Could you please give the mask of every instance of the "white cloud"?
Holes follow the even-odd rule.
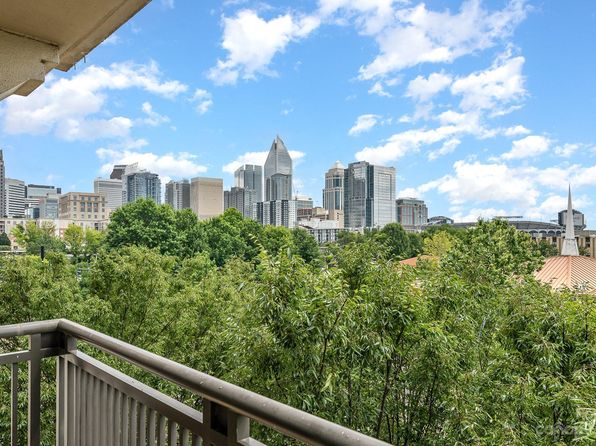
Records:
[[[365,148],[355,154],[356,160],[365,160],[375,164],[385,164],[396,160],[409,153],[419,151],[422,146],[435,144],[449,140],[455,140],[464,135],[474,135],[480,138],[494,137],[495,132],[487,130],[481,125],[479,115],[473,112],[465,113],[460,113],[449,110],[440,114],[438,118],[441,125],[433,129],[426,129],[422,128],[409,130],[392,135],[379,146]],[[447,151],[455,146],[446,145],[443,151]]]
[[[593,147],[588,144],[582,143],[565,143],[554,148],[554,153],[559,156],[563,157],[568,158],[577,153],[578,152],[582,152],[587,153],[595,151],[596,147]]]
[[[422,76],[417,76],[416,78],[409,82],[405,96],[407,97],[411,97],[416,100],[421,101],[426,101],[450,85],[452,81],[452,77],[441,72],[442,73],[432,73],[426,78]]]
[[[94,116],[104,111],[108,91],[132,88],[139,88],[147,92],[168,98],[173,98],[186,90],[187,86],[177,81],[163,81],[157,64],[153,62],[143,65],[126,62],[113,64],[108,68],[100,67],[92,65],[68,79],[49,77],[48,81],[26,97],[12,96],[6,99],[1,118],[4,131],[10,134],[45,134],[54,132],[57,136],[68,140],[110,138],[127,136],[133,122],[128,118],[119,116],[108,118]]]
[[[392,97],[392,95],[388,92],[384,90],[384,86],[382,82],[380,81],[376,81],[368,91],[369,94],[375,94],[382,97]]]
[[[377,14],[377,25],[372,27],[370,18],[360,23],[364,33],[374,35],[381,53],[369,64],[360,68],[360,79],[371,79],[423,63],[451,62],[461,56],[494,46],[498,42],[510,36],[516,26],[525,18],[527,10],[524,0],[511,0],[503,10],[490,12],[481,7],[480,0],[469,0],[464,2],[459,12],[452,15],[449,11],[439,12],[428,10],[424,2],[413,7],[390,11],[391,2],[371,2],[371,5],[384,4],[383,13]],[[353,10],[357,11],[353,4],[368,4],[364,2],[355,2],[338,1],[325,3],[351,4]]]
[[[495,202],[512,204],[521,207],[529,207],[535,205],[539,192],[531,178],[521,174],[502,163],[491,163],[485,164],[478,162],[468,162],[461,160],[454,163],[454,172],[443,177],[420,186],[419,190],[426,192],[432,190],[447,195],[451,203],[457,205],[467,203]]]
[[[523,135],[531,133],[531,131],[525,127],[521,125],[517,125],[515,126],[509,127],[504,130],[504,135],[509,137]]]
[[[186,152],[172,153],[161,155],[150,152],[142,152],[127,150],[121,150],[106,148],[100,148],[95,152],[102,163],[100,170],[101,174],[106,175],[110,173],[114,164],[129,164],[138,163],[140,169],[146,169],[152,172],[157,173],[162,177],[186,178],[198,175],[207,171],[206,167],[195,162],[196,156]]]
[[[210,109],[213,104],[212,96],[207,90],[201,89],[196,89],[192,98],[191,97],[191,101],[198,103],[195,108],[198,113],[202,115],[206,113]]]
[[[530,135],[518,140],[512,142],[512,149],[508,152],[504,153],[501,157],[506,160],[519,159],[538,156],[548,151],[551,145],[551,140],[543,136],[537,135]]]
[[[447,140],[439,149],[429,152],[428,157],[429,160],[432,161],[440,157],[451,153],[460,145],[461,141],[456,138],[452,138],[454,139]]]
[[[359,116],[356,121],[354,125],[349,129],[348,134],[351,136],[353,136],[370,131],[373,127],[379,123],[380,116],[375,114],[365,114]]]
[[[169,117],[160,114],[154,111],[152,104],[147,101],[143,103],[141,108],[142,112],[146,114],[146,118],[141,119],[141,123],[151,126],[157,126],[163,123],[171,122],[170,121]]]
[[[227,164],[222,167],[222,171],[232,174],[240,167],[246,164],[264,165],[269,151],[258,151],[256,152],[247,152],[242,155],[238,157],[233,161]],[[304,152],[293,150],[288,150],[291,158],[295,165],[298,161],[305,156]]]
[[[102,43],[102,44],[115,45],[120,43],[121,41],[119,35],[114,33],[107,37]]]
[[[503,111],[500,106],[518,101],[526,95],[522,70],[525,59],[520,56],[512,58],[507,54],[495,60],[491,67],[486,70],[473,73],[465,77],[456,79],[451,86],[452,95],[461,95],[462,99],[460,105],[463,110],[480,110],[495,109]]]
[[[263,19],[253,10],[245,9],[238,12],[235,17],[223,17],[223,24],[224,28],[222,48],[229,53],[225,60],[218,59],[217,64],[208,71],[208,78],[218,85],[235,84],[239,78],[246,79],[255,79],[258,74],[269,75],[276,74],[269,67],[272,60],[277,53],[284,51],[289,43],[306,37],[320,25],[320,20],[315,16],[294,16],[290,14],[281,15],[270,20]]]

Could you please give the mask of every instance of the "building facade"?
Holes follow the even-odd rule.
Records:
[[[190,207],[200,220],[212,218],[222,214],[224,209],[223,196],[223,179],[219,178],[196,177],[191,180],[190,191]]]
[[[273,201],[268,201],[257,203],[253,206],[253,218],[263,225],[282,226],[289,228],[294,228],[297,222],[296,203],[294,200],[277,200]]]
[[[191,188],[190,181],[186,179],[178,181],[171,181],[166,184],[165,191],[165,203],[169,205],[175,210],[188,209],[190,208],[190,192]]]
[[[582,230],[586,228],[585,217],[583,213],[577,210],[573,209],[572,211],[573,217],[573,222],[575,229]],[[565,227],[567,219],[567,212],[566,208],[558,213],[558,224]]]
[[[224,210],[231,208],[237,209],[245,218],[253,218],[253,205],[257,203],[256,196],[257,192],[253,189],[247,189],[240,187],[233,187],[228,191],[224,191]]]
[[[395,181],[396,173],[395,168],[373,165],[361,160],[361,162],[351,163],[345,171],[344,178],[344,226],[351,229],[370,228],[381,228],[390,223],[395,222],[396,218],[395,203]]]
[[[292,160],[284,143],[278,135],[273,142],[267,157],[264,168],[265,184],[265,201],[275,201],[280,200],[287,201],[291,201],[292,197]]]
[[[17,217],[21,217],[25,216],[26,201],[26,186],[24,181],[9,178],[5,178],[4,185],[5,183],[5,198],[4,202],[6,211],[5,216],[14,218]]]
[[[4,217],[7,213],[6,204],[6,188],[5,179],[6,181],[5,174],[5,167],[2,148],[0,151],[0,216]]]
[[[127,167],[127,165],[114,165],[113,169],[110,175],[110,179],[122,180],[122,176],[124,175]]]
[[[122,179],[108,179],[96,178],[94,181],[94,193],[106,195],[106,205],[110,213],[122,206],[122,201],[123,197],[122,190]]]
[[[59,195],[49,195],[48,193],[47,197],[39,198],[38,210],[39,214],[36,218],[52,220],[53,219],[59,219]]]
[[[109,213],[107,206],[107,201],[105,195],[101,194],[80,192],[70,192],[61,196],[59,200],[59,219],[64,220],[89,221],[103,221],[108,219]]]
[[[401,224],[406,231],[413,232],[418,232],[422,231],[423,226],[427,225],[428,221],[428,209],[424,201],[422,200],[411,198],[398,198],[396,201],[396,221]]]
[[[253,203],[259,202],[263,202],[263,168],[262,166],[247,164],[237,169],[234,174],[235,182],[235,187],[244,189],[248,191],[252,191]],[[250,205],[252,208],[252,203]]]
[[[338,210],[343,210],[344,206],[344,185],[345,167],[337,160],[332,167],[325,173],[325,186],[323,190],[323,207],[329,211]]]
[[[158,175],[144,170],[139,170],[137,164],[127,166],[125,172],[122,176],[122,204],[131,203],[139,199],[144,198],[151,199],[157,203],[161,203],[161,182]]]

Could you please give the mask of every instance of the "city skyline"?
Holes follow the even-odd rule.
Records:
[[[573,184],[576,207],[584,212],[589,226],[596,222],[596,152],[593,126],[596,100],[590,76],[595,64],[589,42],[595,40],[595,7],[589,2],[576,2],[573,6],[515,1],[470,1],[454,4],[438,1],[386,4],[366,10],[345,1],[338,10],[325,1],[263,7],[254,2],[194,5],[155,1],[69,73],[53,72],[43,86],[26,98],[12,97],[0,104],[0,148],[4,149],[8,177],[31,183],[61,185],[65,191],[92,191],[95,176],[107,177],[112,164],[139,162],[141,167],[160,174],[163,187],[168,181],[197,176],[223,177],[226,190],[233,185],[233,171],[241,164],[263,164],[272,133],[285,136],[294,161],[294,193],[311,195],[320,206],[325,171],[338,159],[345,165],[360,160],[397,168],[397,197],[410,196],[426,200],[431,215],[447,215],[459,221],[496,215],[522,215],[528,219],[550,221],[565,207],[567,183]],[[461,34],[451,40],[436,21],[459,21]],[[254,42],[234,41],[251,24],[255,26]],[[175,41],[193,62],[172,55],[168,43]],[[263,51],[261,56],[240,57],[251,42]],[[407,34],[416,54],[394,43]],[[203,26],[181,26],[196,18]],[[559,28],[559,23],[573,23],[573,28]],[[483,31],[484,39],[471,28]]]

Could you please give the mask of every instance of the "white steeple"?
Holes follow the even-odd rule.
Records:
[[[570,185],[569,184],[568,200],[568,204],[566,218],[566,226],[565,235],[562,248],[561,255],[564,256],[579,256],[579,252],[577,244],[575,237],[574,228],[574,223],[571,193]]]

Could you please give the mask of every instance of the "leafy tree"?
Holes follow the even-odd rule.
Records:
[[[453,247],[455,242],[455,238],[446,231],[438,231],[431,236],[423,239],[423,251],[425,254],[437,257],[442,257],[448,253]]]
[[[25,226],[19,225],[15,226],[12,232],[17,244],[25,248],[28,254],[40,255],[42,245],[46,252],[60,252],[64,251],[64,244],[59,238],[55,236],[55,227],[52,223],[43,221],[39,227],[35,221],[27,221]]]
[[[141,246],[149,248],[157,248],[162,254],[177,255],[179,248],[179,235],[176,229],[176,219],[175,212],[169,205],[159,205],[150,199],[140,199],[132,203],[126,204],[112,213],[110,223],[107,229],[105,240],[106,245],[110,249],[126,246]]]
[[[3,233],[0,233],[0,246],[6,246],[10,248],[11,246],[11,242],[8,236],[5,232],[1,232]]]
[[[103,233],[91,228],[87,228],[83,229],[80,225],[70,224],[64,232],[63,237],[67,253],[71,254],[75,263],[82,260],[89,261],[92,256],[97,254],[101,246],[103,239]]]
[[[311,263],[319,259],[320,255],[319,247],[315,238],[304,229],[300,228],[295,228],[291,230],[292,236],[292,243],[294,247],[294,252],[304,259],[306,263]]]
[[[541,255],[546,258],[554,256],[557,256],[559,253],[556,245],[550,243],[545,240],[540,240],[538,243],[538,248]]]
[[[420,252],[420,245],[418,238],[415,234],[409,235],[399,223],[392,223],[385,226],[379,231],[373,234],[373,237],[388,248],[388,255],[394,259],[402,259],[412,257],[416,255]]]
[[[292,233],[288,228],[282,227],[277,227],[268,225],[264,227],[261,236],[261,243],[266,252],[274,256],[278,254],[283,250],[290,250],[294,248]]]

